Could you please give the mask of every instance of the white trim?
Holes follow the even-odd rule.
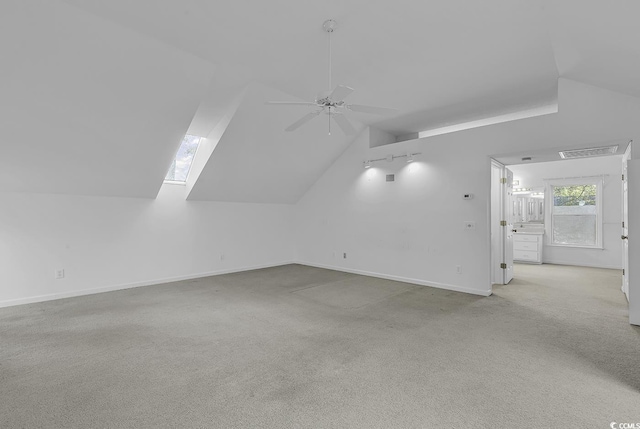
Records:
[[[585,263],[573,261],[560,261],[556,260],[552,261],[547,260],[543,260],[543,264],[555,265],[572,266],[581,267],[594,268],[598,268],[618,270],[622,271],[622,267],[618,266],[612,266],[599,264]]]
[[[481,291],[460,286],[416,279],[361,270],[350,269],[342,267],[299,261],[286,261],[283,262],[212,271],[208,272],[149,280],[73,291],[0,301],[0,308],[36,303],[95,294],[141,287],[157,285],[180,281],[253,270],[295,264],[303,265],[373,277],[431,287],[486,297],[492,295],[492,290]]]
[[[178,276],[157,279],[102,287],[50,294],[0,301],[0,308],[48,301],[107,292],[142,287],[193,279],[233,273],[287,265],[296,263],[293,261],[287,261],[285,262],[266,264],[207,272],[202,273]]]
[[[545,197],[544,201],[545,207],[545,231],[546,239],[545,245],[552,247],[566,247],[570,248],[574,247],[604,250],[604,241],[603,236],[604,232],[603,211],[604,197],[603,199],[604,185],[604,174],[598,176],[594,176],[582,178],[562,179],[545,179]],[[554,217],[553,213],[554,201],[554,197],[553,188],[557,186],[579,186],[582,185],[596,185],[596,242],[593,246],[588,245],[570,244],[555,243],[553,240],[553,229]]]
[[[373,277],[390,280],[397,281],[430,287],[449,290],[475,295],[484,296],[486,297],[492,295],[492,290],[491,289],[484,291],[473,289],[455,285],[410,278],[368,271],[352,269],[336,266],[327,265],[301,261],[296,261],[297,264],[326,269]]]
[[[566,248],[572,248],[589,249],[600,250],[604,250],[606,249],[602,246],[597,246],[599,245],[593,246],[584,245],[568,244],[552,244],[546,243],[545,245],[549,247]]]
[[[609,177],[611,175],[609,174],[600,174],[600,175],[578,176],[569,177],[551,178],[543,178],[543,181],[565,181],[569,180],[573,181],[571,182],[572,184],[574,180],[581,179],[588,179],[601,178],[603,181],[605,177]]]
[[[508,113],[466,122],[425,130],[418,133],[418,138],[423,138],[445,134],[491,125],[546,115],[558,113],[558,104],[557,101],[551,104]]]

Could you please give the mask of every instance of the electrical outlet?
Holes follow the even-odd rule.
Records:
[[[345,253],[347,252],[343,253],[343,259],[347,259],[347,253]]]
[[[462,272],[461,266],[459,265],[457,265],[456,268],[456,272],[457,274],[461,274]]]
[[[219,259],[220,257],[220,261],[224,261],[225,257],[225,254],[223,253],[221,253]]]
[[[63,279],[65,275],[64,270],[65,269],[56,269],[54,275],[56,280],[57,279]]]

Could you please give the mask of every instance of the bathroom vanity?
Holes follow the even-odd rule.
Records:
[[[515,262],[521,262],[537,264],[542,264],[543,248],[544,225],[540,223],[524,223],[520,224],[514,224],[513,245],[514,253],[513,258]]]

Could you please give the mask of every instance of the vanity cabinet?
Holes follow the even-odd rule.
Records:
[[[542,240],[543,236],[542,234],[536,234],[514,233],[513,235],[514,261],[538,264],[542,264],[542,260],[543,244]]]

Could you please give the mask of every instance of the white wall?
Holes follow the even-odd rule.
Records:
[[[614,140],[640,138],[640,99],[564,79],[559,80],[559,113],[443,135],[371,148],[366,133],[358,137],[349,149],[335,162],[298,203],[296,210],[297,259],[303,263],[399,279],[485,295],[491,291],[489,214],[490,210],[490,156],[549,148],[578,148]],[[408,165],[401,159],[391,163],[379,162],[368,171],[361,166],[364,160],[402,154],[408,151],[422,152],[417,162]],[[464,230],[464,221],[476,221],[475,230]],[[396,182],[386,183],[384,174],[396,173]],[[474,193],[475,199],[468,201],[462,200],[463,193]],[[458,264],[463,268],[460,274],[455,271]],[[346,251],[347,259],[339,258]]]
[[[621,218],[622,193],[621,184],[621,156],[604,157],[517,165],[507,166],[514,172],[514,179],[519,179],[521,184],[517,187],[532,188],[544,188],[546,184],[544,179],[604,175],[602,200],[603,208],[603,249],[572,248],[547,245],[546,236],[543,254],[543,263],[599,267],[618,269],[622,269]]]
[[[291,233],[292,205],[278,205],[184,201],[185,186],[164,185],[157,199],[90,197],[44,194],[0,193],[0,263],[2,274],[0,278],[0,306],[4,306],[180,279],[292,262],[294,242]],[[65,279],[54,279],[54,271],[64,267]]]
[[[164,186],[156,200],[144,199],[0,193],[0,305],[7,305],[248,268],[296,261],[400,279],[484,295],[490,293],[490,236],[489,231],[490,155],[521,152],[525,149],[551,147],[572,148],[624,138],[640,140],[640,99],[578,83],[560,79],[560,113],[428,138],[371,148],[366,130],[333,164],[295,206],[184,201],[185,188]],[[367,172],[362,167],[362,160],[409,152],[422,152],[418,161],[408,165],[401,158],[392,163],[380,162]],[[60,281],[53,278],[55,269],[64,268],[67,276]],[[476,221],[475,230],[463,230],[464,221]],[[384,173],[396,173],[396,181],[389,183],[384,180]],[[462,200],[463,193],[474,193],[474,200]],[[461,274],[456,273],[456,265],[462,266]],[[339,259],[344,251],[348,259]]]
[[[368,158],[368,136],[365,131],[297,205],[297,259],[302,263],[333,268],[485,295],[490,294],[489,248],[482,249],[488,239],[487,201],[490,169],[488,157],[459,159],[458,152],[449,146],[422,146],[422,153],[417,161],[407,164],[402,157],[390,163],[385,161],[377,162],[369,169],[363,169],[362,161]],[[462,224],[468,220],[476,222],[476,230],[465,231]],[[469,201],[462,199],[463,193],[473,193],[476,197]],[[386,174],[395,174],[395,182],[386,182]],[[398,155],[403,152],[388,147],[388,152]],[[456,265],[461,265],[461,274],[456,273]]]

